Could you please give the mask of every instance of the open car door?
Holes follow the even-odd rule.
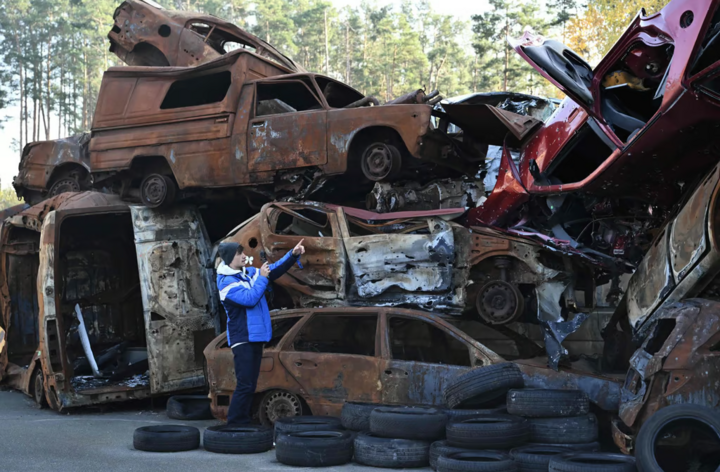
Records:
[[[218,306],[213,286],[212,267],[210,263],[210,245],[200,215],[196,208],[179,206],[162,212],[138,206],[131,207],[146,331],[149,363],[151,393],[159,393],[201,387],[205,384],[203,369],[203,350],[216,335],[215,324]]]

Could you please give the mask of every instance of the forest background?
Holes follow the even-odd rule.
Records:
[[[403,0],[400,4],[380,5],[365,0],[340,8],[327,0],[156,0],[166,8],[207,13],[231,21],[271,43],[307,69],[337,78],[364,93],[386,101],[415,89],[439,90],[446,98],[470,93],[505,90],[555,97],[561,95],[510,48],[505,38],[519,36],[525,28],[562,41],[594,65],[608,50],[643,6],[649,14],[661,9],[669,0],[526,0],[487,0],[485,13],[460,19],[450,11],[434,11],[427,0]],[[22,147],[29,142],[67,136],[90,129],[102,75],[108,67],[124,65],[108,49],[107,34],[112,25],[112,14],[122,0],[1,0],[0,9],[0,124],[5,120],[19,121],[8,149],[2,149],[1,161],[17,165]],[[11,195],[4,177],[0,194],[0,209]]]

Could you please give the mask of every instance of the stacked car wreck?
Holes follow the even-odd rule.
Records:
[[[511,360],[520,366],[527,386],[582,389],[600,410],[619,413],[612,423],[613,438],[624,452],[632,452],[640,428],[665,406],[688,403],[720,407],[718,276],[720,269],[716,224],[720,173],[716,133],[720,125],[720,1],[673,1],[654,16],[639,15],[595,69],[562,44],[527,33],[513,43],[516,51],[568,97],[558,105],[548,99],[504,92],[448,99],[419,90],[384,104],[332,78],[308,72],[261,39],[211,16],[166,11],[141,0],[127,0],[115,11],[110,49],[131,67],[110,68],[104,76],[90,134],[26,145],[14,187],[33,207],[10,210],[1,228],[2,329],[0,333],[0,377],[56,409],[204,387],[206,376],[215,416],[224,417],[234,385],[231,359],[212,281],[213,241],[238,241],[255,260],[275,261],[303,239],[307,250],[301,263],[274,283],[271,305],[288,309],[273,314],[274,339],[266,346],[258,389],[258,416],[270,423],[281,413],[336,414],[344,401],[423,405],[439,403],[446,379],[472,368]],[[91,378],[77,332],[75,304],[84,312],[91,346],[110,360],[103,379]],[[210,236],[205,228],[216,218],[207,202],[229,202],[245,209],[249,219],[220,223]],[[147,358],[147,378],[123,377],[130,365]]]

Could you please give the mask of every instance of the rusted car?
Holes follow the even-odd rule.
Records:
[[[0,330],[0,380],[56,410],[73,407],[148,397],[152,394],[176,392],[205,386],[202,351],[220,330],[218,304],[212,272],[208,267],[210,248],[201,218],[194,207],[177,206],[161,213],[143,207],[129,206],[117,196],[93,192],[65,193],[7,218],[0,228]],[[100,366],[104,357],[112,355],[112,363],[98,377],[88,370],[89,357],[82,346],[79,320],[75,313],[76,305],[82,313],[91,350]]]
[[[344,401],[408,405],[443,405],[442,391],[449,380],[473,367],[495,364],[508,361],[454,325],[452,320],[425,312],[404,309],[379,307],[351,308],[336,308],[285,310],[272,312],[273,338],[265,346],[256,393],[255,413],[263,424],[271,424],[280,417],[306,414],[339,416]],[[570,366],[557,372],[545,367],[546,358],[514,359],[522,371],[526,386],[544,388],[575,388],[585,391],[593,403],[603,410],[616,411],[618,407],[619,381]],[[233,356],[225,335],[219,335],[204,351],[213,414],[220,419],[225,419],[235,384]]]
[[[114,24],[108,35],[110,42],[110,51],[115,53],[122,61],[131,66],[163,66],[182,67],[195,66],[208,62],[236,49],[246,49],[273,61],[289,71],[298,72],[306,72],[303,68],[281,53],[273,46],[233,24],[210,15],[193,12],[167,10],[152,0],[125,0],[115,11],[113,15]]]
[[[715,408],[720,407],[720,369],[720,242],[718,238],[720,215],[720,165],[716,165],[703,179],[674,217],[660,232],[639,267],[630,280],[625,297],[615,313],[611,325],[618,321],[623,325],[628,339],[632,336],[640,346],[630,359],[630,366],[622,392],[623,396],[619,419],[615,424],[615,441],[624,451],[633,451],[636,435],[644,423],[661,408],[673,404],[692,403]],[[687,428],[685,439],[691,438],[692,428]],[[688,441],[674,446],[689,445]]]
[[[717,128],[720,117],[720,52],[718,0],[674,0],[658,13],[648,16],[641,11],[605,57],[594,69],[575,53],[557,41],[545,39],[528,32],[512,43],[518,53],[567,96],[553,116],[519,146],[506,143],[498,182],[485,204],[469,212],[469,224],[483,223],[511,227],[517,226],[565,240],[583,252],[623,258],[633,265],[638,263],[670,210],[718,160]],[[511,155],[515,150],[519,153],[517,165]]]
[[[465,212],[462,208],[420,212],[376,213],[352,208],[312,202],[298,203],[267,203],[257,215],[240,225],[223,240],[243,244],[246,253],[258,260],[275,261],[303,238],[306,252],[301,258],[302,268],[296,265],[275,282],[274,294],[281,306],[309,307],[328,306],[404,306],[458,315],[465,312],[492,325],[507,325],[519,320],[540,324],[545,331],[552,365],[556,367],[564,350],[561,345],[565,335],[575,330],[596,311],[596,287],[607,281],[615,269],[570,248],[553,246],[552,241],[541,242],[488,227],[467,228],[450,220]]]
[[[226,198],[240,196],[231,191],[240,188],[271,199],[287,195],[302,196],[322,187],[328,176],[347,176],[340,186],[345,196],[358,188],[364,196],[375,181],[398,178],[425,179],[477,174],[477,151],[464,149],[462,142],[431,126],[431,104],[388,104],[376,107],[377,101],[340,82],[318,74],[286,74],[287,70],[267,59],[244,49],[238,49],[210,62],[191,68],[113,67],[104,73],[88,147],[76,146],[66,153],[53,144],[31,143],[25,147],[14,184],[18,195],[37,202],[70,177],[80,189],[86,181],[96,188],[102,188],[152,208],[170,204],[181,191],[184,196],[203,195],[229,188]],[[485,105],[485,123],[495,123],[494,132],[504,137],[509,128],[522,135],[540,121]],[[524,122],[523,130],[516,129],[515,119]]]

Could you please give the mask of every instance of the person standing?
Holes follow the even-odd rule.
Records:
[[[257,384],[264,343],[272,338],[272,328],[265,293],[269,283],[283,275],[298,259],[305,251],[303,239],[281,259],[273,264],[263,263],[260,269],[248,266],[252,259],[245,255],[243,246],[233,242],[220,244],[218,251],[222,261],[217,270],[217,285],[222,303],[227,315],[227,339],[233,353],[236,379],[237,383],[229,406],[227,424],[250,424],[252,403]]]

